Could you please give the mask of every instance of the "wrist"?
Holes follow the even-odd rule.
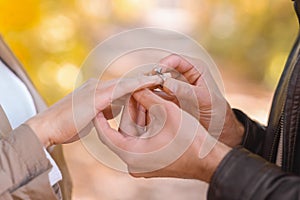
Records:
[[[245,130],[245,128],[243,124],[238,120],[230,106],[228,106],[225,122],[225,126],[221,135],[220,136],[219,140],[225,144],[231,147],[234,147],[241,144],[244,136]]]
[[[203,159],[199,158],[199,167],[198,167],[196,179],[210,183],[211,179],[213,175],[217,169],[221,162],[229,152],[230,152],[231,148],[220,142],[217,142],[210,152],[206,155]]]
[[[38,115],[34,117],[25,122],[25,124],[26,124],[30,127],[37,137],[42,145],[46,148],[52,145],[50,137],[47,135],[44,127],[47,122],[40,119],[41,117]]]

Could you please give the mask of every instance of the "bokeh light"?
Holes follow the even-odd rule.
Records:
[[[180,31],[193,37],[206,48],[218,64],[220,68],[233,71],[250,80],[272,89],[276,83],[274,76],[279,76],[282,66],[274,67],[269,67],[280,53],[282,59],[286,58],[297,33],[297,23],[292,4],[284,0],[249,1],[219,0],[209,1],[185,0],[146,0],[142,1],[132,0],[68,0],[61,1],[41,0],[14,0],[10,1],[0,0],[0,32],[24,65],[35,83],[50,105],[70,91],[56,77],[56,64],[48,68],[48,75],[40,75],[45,73],[45,63],[56,63],[61,67],[61,63],[72,63],[78,67],[83,62],[88,53],[92,49],[100,42],[109,36],[120,31],[135,27],[152,26],[160,28],[168,28]],[[52,80],[56,80],[54,88],[46,82],[52,75]],[[49,78],[39,78],[45,76]],[[58,87],[59,89],[51,90]]]
[[[61,65],[57,73],[56,77],[57,83],[58,81],[59,86],[71,92],[74,88],[75,83],[76,81],[81,82],[82,76],[81,76],[79,68],[72,64],[68,63]]]

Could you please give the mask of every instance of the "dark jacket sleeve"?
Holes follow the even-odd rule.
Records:
[[[252,120],[245,114],[241,111],[236,109],[233,109],[233,111],[238,120],[244,125],[245,131],[243,139],[241,145],[245,148],[254,153],[260,155],[262,155],[262,150],[266,129],[267,128],[263,126],[256,122]]]
[[[237,147],[227,154],[227,155],[223,160],[214,174],[212,178],[208,193],[208,199],[215,200],[221,199],[224,200],[230,200],[271,199],[300,199],[300,177],[283,172],[280,168],[275,165],[268,162],[257,155],[252,153],[241,147]]]
[[[48,173],[52,166],[46,156],[38,139],[30,128],[26,125],[22,125],[10,133],[8,137],[0,139],[0,150],[1,148],[0,157],[0,199],[11,199],[15,198],[20,199],[30,199],[34,197],[36,199],[42,195],[47,195],[48,199],[54,199],[54,195],[48,179]]]

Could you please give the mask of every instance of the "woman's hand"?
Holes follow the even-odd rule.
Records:
[[[138,121],[146,116],[139,117],[135,116],[130,119],[142,128],[138,132],[127,123],[125,134],[123,130],[119,132],[111,128],[102,112],[100,112],[94,120],[94,124],[100,139],[112,150],[127,164],[129,172],[136,177],[172,177],[197,179],[209,182],[213,173],[220,162],[230,149],[226,146],[220,143],[207,133],[207,132],[196,119],[173,103],[164,99],[147,89],[136,92],[133,96],[136,102],[128,106],[132,107],[137,106],[142,106],[145,112],[149,115],[147,124],[142,120]]]
[[[157,76],[148,76],[144,77],[112,80],[107,82],[101,82],[95,79],[91,79],[73,92],[43,112],[25,122],[31,127],[45,147],[55,144],[60,144],[70,142],[79,139],[78,133],[82,131],[84,135],[89,132],[89,128],[94,117],[100,112],[104,112],[108,118],[111,118],[110,106],[113,101],[138,89],[159,85],[163,81]]]
[[[244,127],[236,118],[230,106],[220,91],[215,82],[208,69],[205,65],[205,63],[199,63],[197,66],[192,64],[184,58],[178,55],[171,55],[159,61],[162,68],[162,72],[174,71],[180,76],[174,77],[177,79],[170,78],[166,78],[163,85],[165,93],[172,95],[178,99],[178,105],[184,110],[192,115],[199,120],[202,125],[207,129],[210,134],[217,138],[222,142],[232,147],[241,143],[244,132]]]

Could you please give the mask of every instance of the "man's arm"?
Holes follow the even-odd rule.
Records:
[[[281,171],[280,168],[256,155],[251,153],[243,148],[237,147],[228,153],[216,170],[211,180],[208,195],[208,199],[216,200],[220,199],[224,200],[228,199],[232,200],[265,199],[300,199],[300,177]]]

